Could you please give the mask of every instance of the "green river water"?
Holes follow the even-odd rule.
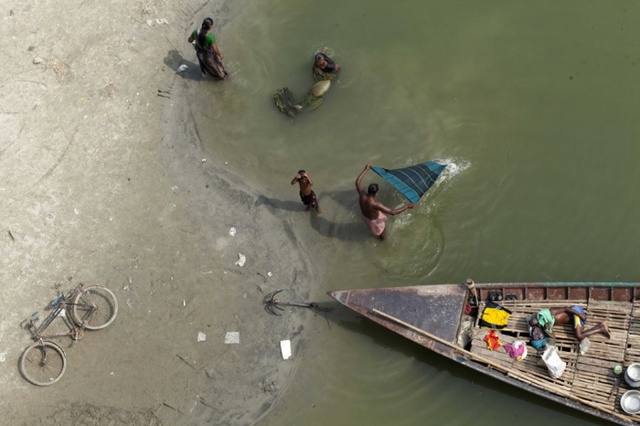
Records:
[[[640,83],[640,26],[640,3],[633,1],[431,1],[275,0],[251,2],[224,27],[217,39],[232,77],[225,83],[197,82],[195,104],[206,105],[195,117],[205,147],[237,173],[264,190],[313,248],[327,275],[312,290],[313,299],[333,307],[332,313],[307,317],[295,371],[272,411],[259,425],[456,425],[505,423],[583,425],[603,422],[473,373],[331,303],[325,292],[336,289],[461,282],[470,276],[477,282],[526,281],[640,281],[640,167]],[[450,164],[438,183],[410,213],[391,218],[386,243],[371,237],[359,219],[354,180],[367,162],[392,169],[431,160]],[[286,85],[299,97],[312,87],[312,53],[325,47],[343,67],[339,81],[330,88],[323,105],[292,120],[276,110],[271,98],[274,91]],[[310,171],[324,214],[305,215],[291,179],[300,167]],[[371,172],[364,182],[381,182],[381,200],[394,208],[405,201]]]

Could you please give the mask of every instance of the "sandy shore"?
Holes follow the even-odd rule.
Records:
[[[5,66],[0,97],[0,202],[3,313],[0,319],[0,416],[17,424],[250,424],[267,413],[299,360],[283,361],[278,341],[291,338],[295,353],[305,312],[289,310],[281,318],[264,314],[262,297],[279,287],[290,289],[289,296],[304,301],[316,274],[294,226],[260,199],[261,191],[226,170],[211,153],[204,153],[185,98],[187,86],[202,78],[196,68],[183,77],[174,73],[182,58],[197,62],[185,37],[206,15],[213,15],[220,34],[240,3],[204,7],[204,2],[120,1],[87,4],[82,0],[65,0],[28,3],[8,0],[3,8],[1,54]],[[68,359],[68,369],[61,381],[43,389],[26,383],[17,368],[22,351],[30,343],[29,334],[19,325],[35,311],[42,311],[59,290],[67,290],[79,283],[107,285],[117,296],[120,310],[114,323],[104,330],[89,333],[75,345],[60,340]],[[240,344],[224,344],[227,332],[239,332]],[[240,252],[247,258],[243,267],[235,265]],[[196,339],[200,332],[207,336],[203,342]]]

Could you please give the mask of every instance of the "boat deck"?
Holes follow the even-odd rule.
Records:
[[[558,379],[552,379],[539,355],[529,344],[527,357],[521,361],[511,358],[502,347],[494,351],[487,349],[487,345],[483,340],[489,329],[474,327],[471,348],[472,353],[499,364],[509,371],[509,376],[514,376],[536,387],[563,393],[569,393],[579,398],[590,401],[606,412],[614,412],[637,422],[640,415],[628,415],[621,410],[619,403],[620,396],[629,388],[622,375],[616,376],[612,369],[617,365],[627,366],[640,360],[640,302],[628,303],[601,301],[591,301],[586,305],[583,299],[574,301],[568,300],[563,302],[543,300],[532,301],[512,300],[499,302],[512,312],[508,325],[498,333],[502,343],[511,343],[515,340],[521,340],[528,343],[530,339],[526,318],[542,309],[559,306],[581,305],[585,310],[587,315],[586,329],[605,321],[611,332],[610,340],[600,333],[588,337],[592,343],[585,354],[580,354],[578,341],[571,325],[555,325],[554,330],[559,355],[567,364],[565,372]],[[480,309],[485,308],[482,302]]]
[[[640,283],[596,282],[589,283],[555,282],[527,282],[477,283],[469,280],[464,284],[442,284],[376,288],[334,291],[329,293],[334,299],[367,318],[437,353],[496,379],[589,414],[623,425],[632,424],[640,426],[640,414],[628,415],[620,407],[621,396],[630,389],[623,376],[614,374],[614,366],[626,367],[640,361]],[[551,377],[540,356],[530,344],[527,317],[543,309],[576,304],[584,308],[587,316],[587,328],[606,322],[611,334],[610,340],[600,333],[589,336],[590,346],[585,354],[580,354],[579,343],[570,325],[556,325],[554,329],[559,357],[568,364],[562,376],[555,379]],[[502,347],[494,351],[488,350],[483,339],[488,330],[478,327],[478,314],[473,310],[467,313],[467,301],[483,301],[502,294],[500,303],[512,312],[507,327],[500,331],[500,339],[504,344],[518,339],[527,343],[528,356],[522,361],[513,360]],[[484,309],[484,303],[480,302],[479,310]]]

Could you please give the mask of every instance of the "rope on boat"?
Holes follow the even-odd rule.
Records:
[[[476,306],[478,305],[479,299],[476,287],[474,281],[470,278],[468,278],[465,283],[469,292],[471,293],[475,302]]]

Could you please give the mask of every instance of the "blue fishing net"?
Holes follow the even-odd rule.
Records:
[[[397,189],[412,203],[417,203],[419,200],[435,182],[447,165],[431,161],[416,165],[404,168],[391,170],[379,167],[372,167],[372,170],[386,180]]]

